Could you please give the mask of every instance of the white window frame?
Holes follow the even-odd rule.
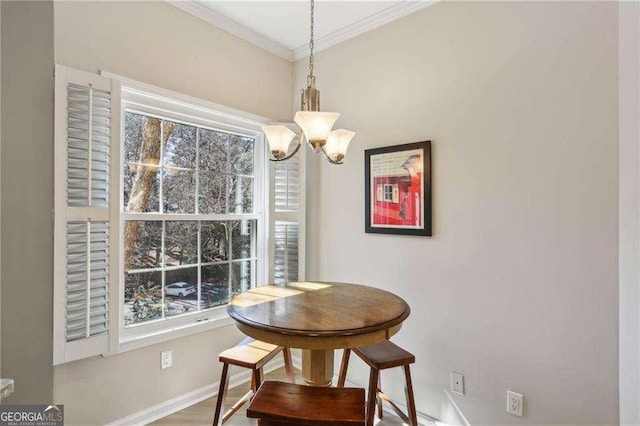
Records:
[[[273,120],[176,93],[109,73],[102,72],[102,74],[121,81],[121,125],[120,134],[124,135],[124,115],[127,110],[201,127],[248,136],[255,139],[254,202],[254,212],[250,214],[188,215],[174,214],[172,218],[183,218],[196,221],[254,219],[258,221],[256,237],[255,286],[265,285],[269,277],[269,190],[270,184],[268,162],[265,146],[266,142],[261,127]],[[117,312],[115,308],[112,317],[116,322],[111,330],[117,331],[117,353],[185,336],[232,324],[232,320],[227,315],[225,305],[202,311],[125,327],[124,322],[124,255],[122,247],[125,217],[130,220],[145,220],[149,214],[125,214],[123,210],[124,190],[122,183],[122,172],[119,167],[117,193],[113,199],[118,201],[119,214],[117,219],[119,224],[118,247],[119,246],[117,287],[118,295]],[[122,139],[117,142],[119,165],[123,164]]]

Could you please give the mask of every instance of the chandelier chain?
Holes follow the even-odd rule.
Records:
[[[311,7],[310,32],[310,41],[309,45],[310,49],[309,70],[309,75],[313,77],[314,59],[314,0],[310,0]]]

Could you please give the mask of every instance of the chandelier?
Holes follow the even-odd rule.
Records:
[[[305,138],[309,145],[317,153],[322,152],[331,164],[342,164],[345,155],[350,142],[355,135],[355,132],[343,129],[331,130],[341,113],[333,112],[320,112],[320,95],[315,86],[315,78],[313,74],[314,60],[314,0],[310,0],[310,39],[309,74],[307,78],[307,88],[301,91],[301,110],[296,113],[294,119],[302,131],[299,135],[283,125],[270,125],[262,127],[268,141],[272,157],[270,161],[282,161],[287,160],[294,156],[300,148]],[[296,135],[298,139],[296,147],[289,153],[289,146]]]

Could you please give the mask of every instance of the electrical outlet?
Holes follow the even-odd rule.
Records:
[[[451,392],[461,395],[464,395],[464,377],[461,373],[451,372]]]
[[[523,395],[512,391],[507,391],[507,412],[516,416],[523,416],[523,407],[524,399]]]
[[[171,368],[172,364],[172,350],[168,350],[170,351],[165,351],[161,353],[161,369]]]

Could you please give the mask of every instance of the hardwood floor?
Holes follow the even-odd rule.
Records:
[[[181,425],[211,425],[213,417],[216,401],[216,397],[213,397],[171,415],[154,422],[150,425],[158,426]],[[238,412],[225,423],[225,426],[255,426],[258,422],[246,417],[245,407]],[[226,407],[230,406],[249,390],[249,382],[230,388],[227,394]],[[376,419],[376,425],[381,426],[395,426],[404,424],[399,418],[390,413],[385,412],[384,420]],[[265,380],[286,380],[284,368],[265,374]],[[301,382],[300,371],[296,369],[296,380]]]

